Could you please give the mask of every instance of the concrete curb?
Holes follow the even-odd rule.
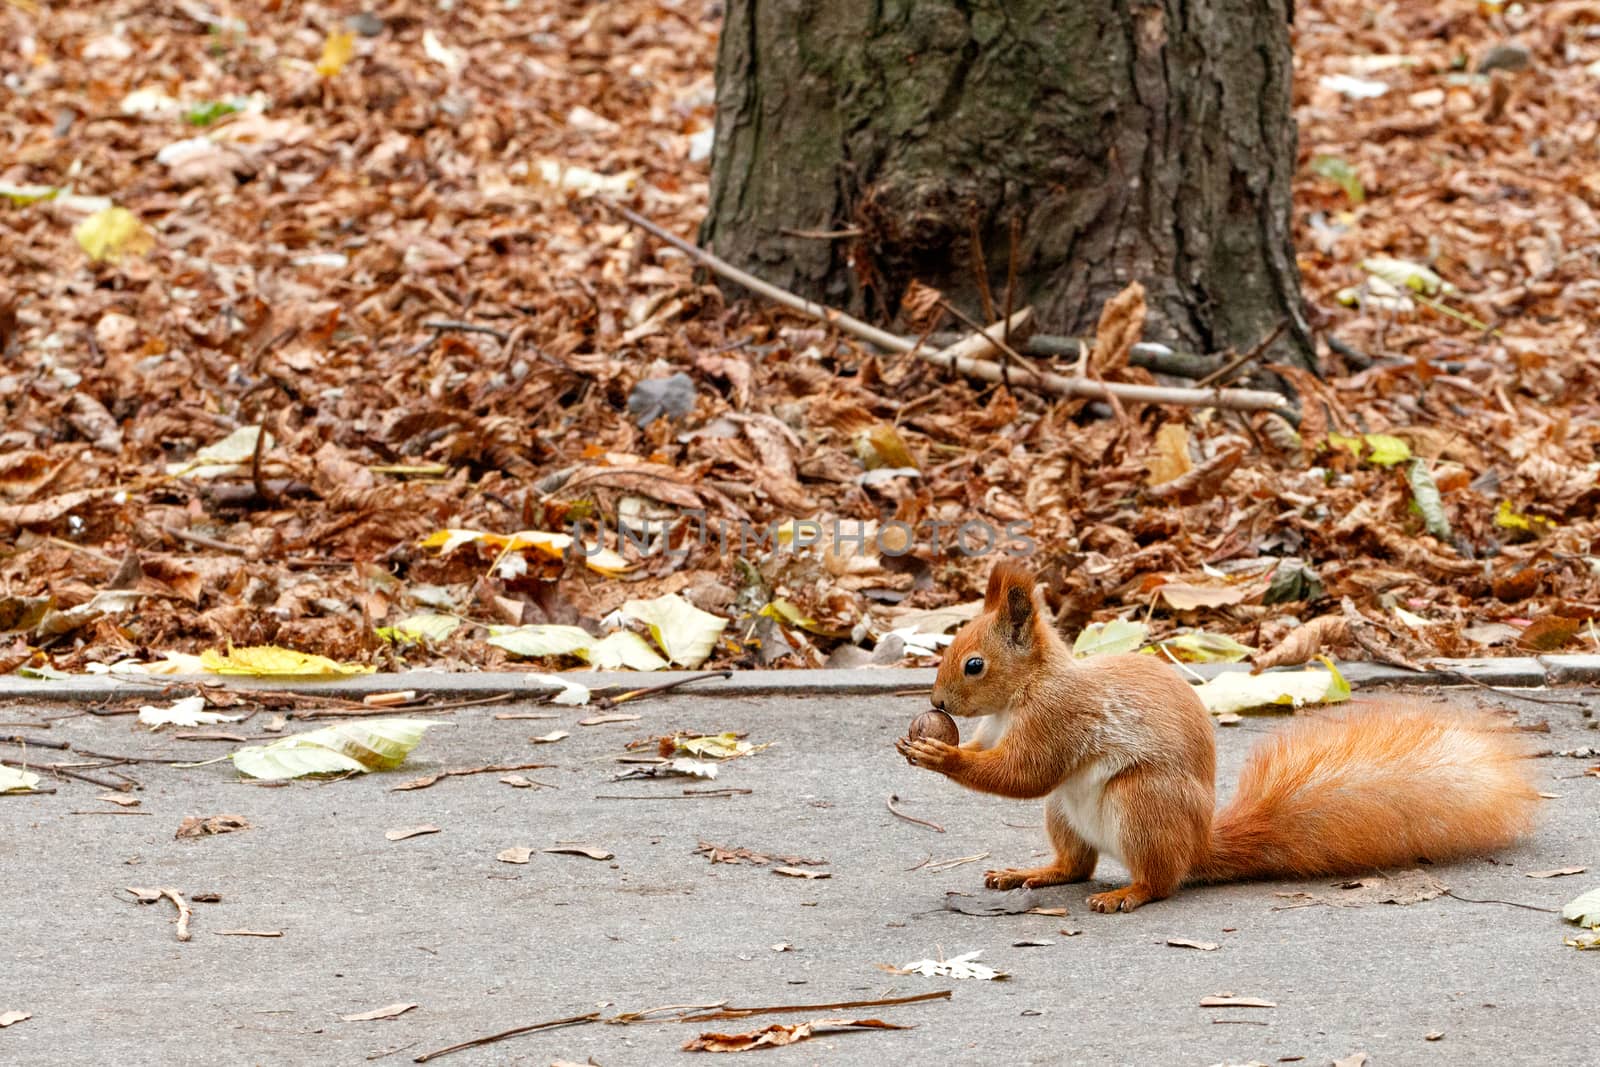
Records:
[[[419,695],[463,699],[511,693],[531,699],[554,693],[554,687],[533,680],[528,672],[448,673],[418,671],[296,682],[277,680],[207,676],[141,678],[89,675],[51,681],[13,676],[0,677],[0,701],[92,702],[135,697],[157,698],[169,693],[173,686],[203,685],[262,691],[291,691],[304,694],[359,699],[370,693],[415,689]],[[1486,685],[1519,688],[1600,683],[1600,654],[1436,661],[1422,674],[1371,662],[1339,663],[1339,668],[1353,688],[1461,685],[1460,675]],[[934,669],[886,669],[733,671],[729,678],[709,678],[685,687],[681,693],[709,697],[874,695],[929,688],[936,677]],[[571,679],[592,687],[642,688],[689,677],[696,672],[617,673],[613,672],[570,672]],[[1203,677],[1250,669],[1244,664],[1204,664],[1192,668]]]

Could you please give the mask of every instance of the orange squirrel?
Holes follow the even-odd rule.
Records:
[[[1210,716],[1189,684],[1165,664],[1151,656],[1123,655],[1077,660],[1049,621],[1030,572],[1006,560],[990,574],[983,611],[957,634],[940,664],[933,692],[934,706],[958,717],[985,716],[975,739],[956,747],[930,738],[897,740],[896,748],[908,761],[974,790],[1016,798],[1046,798],[1046,823],[1056,861],[1038,868],[988,870],[984,883],[995,890],[1053,885],[1089,880],[1101,852],[1121,860],[1133,875],[1131,885],[1087,897],[1096,912],[1128,911],[1173,894],[1180,884],[1326,875],[1481,853],[1507,845],[1530,826],[1537,797],[1516,744],[1485,723],[1399,702],[1372,702],[1356,715],[1302,721],[1261,744],[1249,755],[1233,801],[1214,816],[1215,747]]]

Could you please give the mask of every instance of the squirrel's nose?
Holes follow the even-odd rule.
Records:
[[[937,700],[933,702],[934,708],[942,712],[946,710],[944,700]]]

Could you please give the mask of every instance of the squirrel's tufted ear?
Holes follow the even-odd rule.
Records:
[[[1012,561],[1003,561],[996,564],[991,572],[985,598],[985,610],[997,613],[997,623],[1008,643],[1018,647],[1028,647],[1032,642],[1036,609],[1034,597],[1034,577],[1026,568]]]
[[[1028,569],[1011,560],[1002,560],[994,565],[988,580],[984,603],[984,611],[994,611],[1007,601],[1010,589],[1020,589],[1026,594],[1030,595],[1034,585],[1034,577]]]

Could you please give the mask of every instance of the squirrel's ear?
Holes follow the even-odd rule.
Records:
[[[991,572],[985,598],[985,610],[995,612],[998,617],[998,624],[1007,642],[1013,646],[1026,647],[1032,643],[1035,616],[1034,577],[1025,567],[1011,561],[1003,561],[996,564]]]
[[[1031,594],[1034,584],[1034,577],[1025,567],[1011,560],[1001,560],[992,568],[987,585],[984,604],[985,611],[994,611],[1007,603],[1010,589],[1020,589],[1026,594]]]
[[[1000,613],[1000,625],[1008,644],[1019,648],[1028,648],[1033,642],[1035,614],[1035,606],[1031,587],[1013,585],[1006,588],[1006,602]]]

